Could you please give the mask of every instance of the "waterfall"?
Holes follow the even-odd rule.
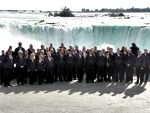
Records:
[[[9,44],[16,48],[18,42],[21,41],[23,42],[23,46],[27,49],[30,43],[32,43],[33,44],[35,48],[39,48],[41,44],[44,44],[45,46],[49,46],[49,43],[53,43],[54,47],[59,47],[62,42],[64,43],[67,48],[70,44],[71,45],[73,46],[78,45],[80,49],[82,46],[86,46],[86,48],[90,48],[94,46],[98,46],[99,50],[101,48],[107,48],[103,46],[113,46],[115,49],[119,47],[120,48],[123,46],[130,47],[133,42],[137,44],[137,45],[141,50],[142,52],[144,48],[145,48],[149,49],[150,37],[150,27],[148,26],[100,26],[80,27],[72,27],[72,28],[61,26],[40,25],[28,24],[13,24],[15,23],[6,25],[0,24],[0,30],[1,38],[4,40],[0,42],[1,47],[0,49],[4,49],[8,48]]]

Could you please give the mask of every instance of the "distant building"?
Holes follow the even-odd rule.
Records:
[[[82,12],[85,12],[85,8],[82,8]]]
[[[86,12],[89,12],[91,10],[87,9],[86,8]]]

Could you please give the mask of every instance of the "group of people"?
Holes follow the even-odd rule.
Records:
[[[69,45],[69,49],[67,49],[62,42],[60,46],[56,51],[51,42],[49,47],[45,48],[44,45],[41,45],[41,49],[37,49],[36,52],[31,43],[27,50],[24,49],[20,41],[17,48],[13,51],[11,45],[6,52],[3,49],[0,58],[0,83],[6,87],[11,86],[11,80],[16,79],[18,85],[23,85],[26,83],[33,85],[36,81],[40,86],[42,83],[51,84],[59,80],[60,82],[67,81],[77,80],[82,83],[84,75],[86,76],[86,83],[94,83],[94,81],[101,82],[103,81],[108,82],[114,81],[115,82],[122,82],[124,81],[133,83],[133,72],[135,68],[137,77],[136,84],[142,84],[143,82],[147,83],[149,74],[150,62],[150,55],[147,49],[144,50],[144,53],[141,52],[134,42],[129,50],[123,46],[121,50],[118,47],[116,53],[113,52],[113,48],[107,47],[107,50],[103,49],[98,51],[96,46],[90,49],[86,49],[84,45],[81,51],[80,49],[79,51],[78,46],[73,47]]]

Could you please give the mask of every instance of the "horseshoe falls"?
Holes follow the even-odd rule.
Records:
[[[66,19],[58,17],[50,17],[50,18],[43,16],[39,16],[39,14],[37,14],[32,17],[31,18],[31,14],[25,15],[19,14],[14,14],[10,16],[10,14],[6,14],[0,18],[0,35],[1,39],[0,44],[0,50],[5,49],[6,51],[10,44],[13,48],[14,50],[17,46],[18,42],[22,41],[24,47],[27,49],[29,46],[29,44],[33,44],[33,45],[35,49],[40,48],[40,45],[43,44],[47,47],[49,46],[49,43],[53,43],[53,46],[57,48],[63,42],[67,48],[71,45],[73,46],[78,45],[81,50],[82,46],[86,46],[86,48],[90,48],[97,45],[98,49],[106,48],[108,46],[113,47],[115,52],[118,47],[120,47],[125,46],[129,48],[133,42],[142,50],[143,52],[144,48],[150,49],[150,27],[148,21],[147,21],[143,19],[137,19],[136,23],[133,19],[128,19],[130,20],[117,18],[103,17],[96,17],[91,18],[87,17],[88,18],[82,17],[66,18]],[[9,15],[7,18],[6,19],[6,15]],[[17,15],[17,19],[14,17]],[[43,20],[40,22],[38,21]]]

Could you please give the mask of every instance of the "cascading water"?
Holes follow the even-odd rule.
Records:
[[[81,48],[82,46],[86,46],[88,48],[95,46],[101,47],[101,49],[105,45],[110,46],[108,45],[113,45],[115,48],[123,46],[130,47],[132,42],[136,43],[139,48],[143,51],[144,47],[149,49],[150,37],[150,27],[144,26],[101,26],[81,27],[76,27],[72,28],[49,26],[32,25],[22,24],[10,24],[6,26],[2,25],[1,26],[0,31],[1,37],[4,41],[1,41],[1,45],[5,44],[5,46],[1,46],[1,49],[4,48],[8,47],[10,45],[17,47],[17,42],[22,41],[24,46],[27,48],[31,42],[36,47],[40,47],[40,44],[44,44],[46,46],[50,45],[49,44],[49,43],[53,43],[54,47],[59,47],[59,46],[62,41],[65,45],[67,47],[70,45],[74,46],[77,45]]]

